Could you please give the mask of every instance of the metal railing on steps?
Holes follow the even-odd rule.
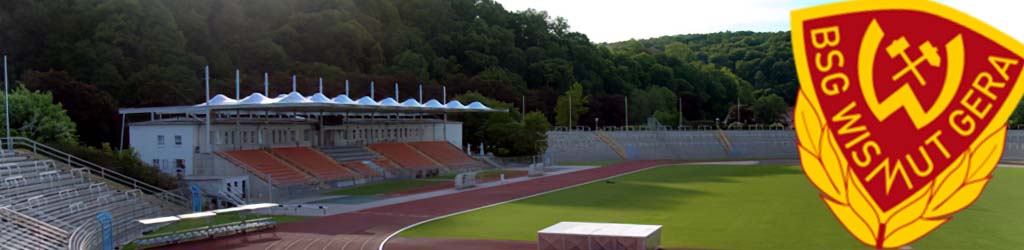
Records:
[[[64,152],[60,150],[24,137],[12,137],[9,142],[7,138],[0,138],[0,146],[5,148],[9,144],[32,151],[33,153],[48,157],[56,161],[61,162],[66,164],[74,169],[84,169],[88,171],[92,174],[108,181],[122,185],[132,189],[136,189],[166,202],[183,207],[188,207],[190,203],[189,199],[172,191],[166,190],[125,175],[70,154]]]

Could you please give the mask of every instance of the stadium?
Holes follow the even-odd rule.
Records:
[[[556,249],[554,245],[575,244],[567,240],[535,239],[537,230],[560,221],[588,221],[663,224],[662,247],[716,247],[809,249],[842,241],[851,248],[858,245],[835,227],[820,226],[821,230],[804,233],[818,238],[812,241],[766,238],[755,241],[729,242],[732,237],[748,237],[776,227],[805,228],[825,220],[801,220],[805,216],[828,216],[814,197],[799,169],[795,135],[791,128],[761,129],[628,126],[554,128],[546,133],[546,152],[524,159],[499,159],[477,147],[462,144],[462,123],[447,120],[448,114],[506,112],[475,102],[466,105],[446,98],[423,100],[422,93],[399,104],[397,89],[392,96],[381,98],[373,93],[353,100],[347,90],[330,99],[325,91],[306,96],[296,91],[269,99],[269,93],[256,93],[237,99],[218,94],[196,105],[121,109],[123,117],[145,117],[125,124],[130,146],[162,172],[180,176],[189,188],[165,191],[27,138],[7,138],[3,159],[3,197],[10,205],[3,207],[5,249],[103,249],[105,244],[143,248],[174,249]],[[1009,163],[1024,160],[1024,132],[1010,130],[1002,161]],[[998,209],[987,205],[1001,199],[1013,199],[1014,194],[995,192],[978,203],[984,209]],[[1006,180],[992,185],[1008,185],[1022,175],[1015,168],[999,169]],[[942,233],[961,233],[979,222],[966,221]],[[923,246],[958,244],[938,239],[922,241]]]
[[[694,3],[671,7],[593,2],[593,10],[573,4],[574,11],[632,13],[632,20],[665,9],[714,13],[715,17],[686,12],[706,20],[689,21],[723,32],[709,33],[703,29],[657,31],[671,35],[656,37],[617,28],[600,25],[621,37],[598,38],[601,30],[575,31],[566,19],[512,0],[311,1],[307,0],[101,0],[93,1],[13,1],[0,3],[0,53],[4,53],[4,130],[0,136],[0,249],[23,250],[205,249],[478,250],[864,249],[871,247],[852,237],[801,164],[797,104],[799,85],[787,13],[808,3],[771,3],[782,8],[730,3],[727,10]],[[1021,249],[1024,218],[1017,215],[1024,207],[1024,111],[1009,117],[1005,142],[987,149],[987,155],[1002,155],[984,194],[941,227],[901,249]],[[722,19],[755,14],[777,15],[783,26],[769,29],[714,25]]]

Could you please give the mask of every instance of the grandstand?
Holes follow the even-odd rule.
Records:
[[[181,177],[187,183],[198,184],[209,204],[219,204],[223,201],[256,202],[273,202],[318,195],[325,189],[345,187],[391,178],[415,178],[450,172],[468,171],[488,166],[462,152],[462,123],[447,121],[447,114],[474,112],[500,112],[477,102],[464,105],[458,101],[411,99],[398,103],[398,96],[377,99],[373,94],[352,100],[347,93],[329,99],[323,92],[307,96],[294,91],[271,99],[269,93],[254,93],[244,98],[217,95],[200,104],[187,106],[124,108],[119,111],[127,123],[129,144],[146,162],[166,173]]]
[[[412,147],[445,166],[451,168],[465,168],[480,167],[484,165],[470,157],[449,143],[432,141],[433,142],[413,142],[407,143]]]
[[[271,150],[275,156],[286,161],[299,168],[310,175],[315,176],[322,181],[354,180],[363,178],[360,174],[340,164],[333,159],[324,154],[309,147],[287,147],[283,148],[272,148]]]
[[[183,211],[182,205],[161,201],[138,189],[131,189],[120,183],[105,178],[106,173],[96,176],[90,168],[77,168],[70,155],[66,155],[68,162],[56,162],[30,152],[16,152],[7,150],[0,155],[0,230],[6,233],[0,235],[3,249],[99,249],[101,242],[101,226],[96,216],[102,213],[109,214],[111,219],[113,242],[118,245],[130,242],[152,227],[136,223],[135,220]]]
[[[608,131],[548,131],[548,147],[545,155],[556,161],[564,162],[581,161],[631,160],[713,160],[736,159],[797,159],[795,133],[790,130],[642,130],[626,131],[609,129]]]
[[[554,159],[558,161],[596,161],[619,160],[623,159],[612,148],[609,144],[602,142],[598,137],[597,132],[587,131],[552,131],[547,134],[548,140],[547,155],[555,157]]]
[[[1014,129],[1016,130],[1008,130],[1004,152],[1002,157],[1002,161],[1006,162],[1019,163],[1024,163],[1024,130]]]
[[[436,170],[442,168],[440,164],[408,144],[404,143],[380,143],[368,145],[370,149],[390,159],[406,169],[419,170]]]

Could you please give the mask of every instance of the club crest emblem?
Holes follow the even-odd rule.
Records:
[[[973,203],[982,192],[1003,152],[1007,121],[1024,92],[1021,86],[1024,46],[1010,37],[972,17],[940,4],[925,0],[891,1],[868,0],[838,3],[794,11],[792,15],[792,42],[800,86],[794,119],[803,170],[827,206],[846,229],[859,241],[876,248],[902,247],[922,237],[951,219],[953,215]]]

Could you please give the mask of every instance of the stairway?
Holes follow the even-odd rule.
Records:
[[[613,139],[601,130],[597,130],[595,133],[599,140],[607,144],[615,153],[619,155],[622,160],[628,160],[628,157],[624,149]]]
[[[333,147],[324,147],[320,148],[320,151],[334,159],[335,161],[340,163],[342,162],[363,161],[372,160],[377,158],[375,154],[360,146],[335,146]]]
[[[389,172],[382,167],[372,161],[366,160],[360,162],[364,164],[367,166],[371,169],[383,175],[388,175]]]
[[[715,134],[724,150],[726,155],[728,156],[732,155],[733,148],[730,141],[728,139],[723,130],[719,129],[718,129]]]

